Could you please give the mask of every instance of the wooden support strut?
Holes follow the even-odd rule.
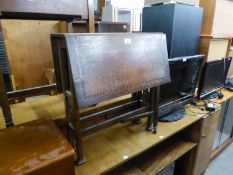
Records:
[[[88,0],[88,27],[89,33],[95,33],[94,18],[94,0]]]
[[[6,92],[6,90],[4,82],[3,74],[0,68],[0,98],[1,96],[0,101],[0,105],[1,105],[4,118],[5,119],[6,127],[14,126],[13,119],[12,120],[12,115]]]

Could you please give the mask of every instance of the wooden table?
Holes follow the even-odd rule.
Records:
[[[74,161],[74,151],[71,146],[66,140],[62,134],[56,126],[52,120],[41,119],[1,130],[0,131],[0,163],[0,174],[5,174],[9,175],[13,174],[44,175],[48,175],[52,174],[61,175],[65,174],[74,175],[75,173],[73,161]]]

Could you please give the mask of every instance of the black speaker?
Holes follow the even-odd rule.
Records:
[[[202,8],[183,4],[174,4],[162,4],[149,7],[143,7],[142,24],[142,32],[161,32],[166,34],[167,38],[167,43],[169,58],[173,58],[177,57],[197,55],[198,53],[198,47],[202,22],[203,10]]]

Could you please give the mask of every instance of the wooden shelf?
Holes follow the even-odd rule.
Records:
[[[178,159],[191,150],[196,147],[197,143],[194,143],[180,140],[176,140],[172,139],[169,143],[163,144],[153,150],[150,150],[143,154],[139,156],[134,160],[124,166],[124,165],[113,171],[107,174],[108,175],[120,175],[118,174],[125,175],[147,175],[156,174]]]
[[[178,159],[186,153],[192,149],[198,144],[196,143],[195,143],[179,140],[181,141],[175,141],[175,142],[168,145],[165,148],[163,147],[154,151],[153,153],[146,154],[144,157],[144,159],[140,159],[137,163],[137,167],[144,173],[147,175],[151,174],[155,174],[159,172]]]
[[[159,122],[158,126],[158,130],[157,134],[153,134],[144,130],[146,123],[144,120],[142,125],[124,124],[126,125],[118,124],[99,132],[93,134],[84,138],[83,141],[84,154],[87,161],[85,164],[76,167],[76,174],[81,175],[103,174],[108,172],[121,165],[149,149],[157,145],[171,137],[180,131],[184,129],[203,118],[206,115],[200,114],[192,115],[188,114],[183,119],[172,123],[165,123]],[[192,145],[192,147],[196,145]],[[175,157],[172,158],[175,159]]]

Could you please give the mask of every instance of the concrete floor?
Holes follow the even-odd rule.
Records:
[[[233,144],[232,144],[223,152],[213,161],[211,163],[206,171],[203,175],[233,175]]]

